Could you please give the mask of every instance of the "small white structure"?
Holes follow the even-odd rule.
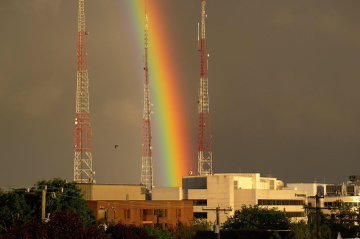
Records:
[[[320,183],[287,183],[287,187],[296,190],[301,190],[306,192],[307,196],[314,196],[317,194],[322,195],[326,195],[327,193],[326,189],[328,184]]]

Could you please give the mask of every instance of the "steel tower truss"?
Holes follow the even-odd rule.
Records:
[[[79,0],[78,19],[78,33],[77,56],[77,74],[76,97],[76,112],[75,119],[74,142],[74,181],[78,183],[94,183],[94,173],[92,169],[92,154],[91,135],[92,133],[90,121],[89,100],[89,84],[87,64],[86,38],[88,34],[86,30],[84,4],[84,0]]]
[[[199,115],[198,128],[198,175],[207,175],[213,173],[213,165],[211,140],[211,132],[210,117],[209,104],[208,81],[208,55],[206,50],[205,41],[206,37],[205,32],[205,24],[207,15],[206,12],[206,0],[201,0],[201,18],[200,27],[198,24],[198,46],[200,54],[200,83],[198,99],[198,111]]]
[[[145,59],[144,70],[145,74],[144,85],[144,100],[143,119],[143,123],[142,154],[142,163],[141,180],[141,184],[145,186],[147,190],[149,195],[151,195],[153,184],[153,178],[152,155],[152,147],[151,140],[152,142],[151,125],[150,117],[151,113],[150,95],[149,84],[149,79],[148,56],[148,33],[149,29],[148,22],[148,17],[145,9],[145,18],[144,41],[145,44],[144,49]]]

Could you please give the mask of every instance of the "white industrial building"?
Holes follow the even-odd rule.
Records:
[[[338,184],[332,184],[310,183],[288,183],[286,186],[295,190],[304,190],[308,197],[307,202],[307,207],[312,208],[319,207],[323,213],[328,214],[334,213],[334,209],[336,212],[336,207],[340,204],[346,205],[356,211],[360,205],[360,176],[356,175],[350,175],[348,181]],[[319,198],[318,205],[316,205],[316,194]]]
[[[240,209],[243,205],[250,206],[258,205],[262,207],[273,208],[286,212],[295,221],[307,219],[305,215],[304,207],[307,203],[307,196],[305,191],[285,188],[283,182],[275,178],[269,177],[261,177],[259,173],[222,173],[203,176],[189,176],[183,177],[182,188],[154,188],[152,194],[153,200],[180,200],[184,199],[193,200],[194,210],[194,219],[206,219],[212,222],[216,221],[216,213],[214,209],[218,207],[221,209],[231,209],[231,211],[226,211],[220,210],[220,222],[223,223],[229,216],[233,215],[234,211]]]

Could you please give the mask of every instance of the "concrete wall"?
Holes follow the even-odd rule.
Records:
[[[233,207],[234,201],[234,185],[233,176],[231,175],[209,175],[207,179],[208,189],[208,206],[210,206]]]
[[[152,200],[182,200],[183,196],[182,195],[182,188],[180,187],[169,187],[159,188],[155,187],[152,191]]]
[[[77,186],[81,191],[85,200],[145,200],[144,187],[140,185],[128,185],[96,184],[77,184]]]
[[[287,187],[296,190],[301,190],[306,192],[307,196],[314,196],[317,194],[318,190],[318,188],[323,188],[324,193],[326,196],[326,184],[312,183],[287,183]]]
[[[200,189],[192,189],[188,190],[188,199],[208,199],[208,190]]]
[[[207,201],[207,208],[213,209],[219,206],[221,208],[234,208],[234,176],[230,174],[223,174],[221,175],[209,175],[207,178],[207,185],[208,187],[207,192],[208,196]],[[216,210],[208,210],[208,220],[214,222],[216,219]],[[228,216],[224,213],[220,213],[220,221],[225,221]]]
[[[237,189],[251,189],[255,188],[256,184],[256,183],[253,177],[248,177],[234,176],[234,181],[238,182],[233,186]]]
[[[235,200],[234,201],[234,210],[238,210],[239,209],[244,205],[248,206],[250,205],[254,205],[257,203],[256,200],[256,190],[250,189],[238,189],[240,190],[235,190],[234,193]]]

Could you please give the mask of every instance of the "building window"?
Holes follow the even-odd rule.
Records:
[[[99,210],[98,211],[98,219],[105,219],[106,217],[106,210],[105,209],[101,209]]]
[[[302,205],[304,204],[304,200],[273,200],[263,199],[259,199],[258,201],[258,205],[262,205],[266,206],[273,205]]]
[[[177,217],[180,218],[181,216],[181,209],[177,209],[176,212],[177,210]]]
[[[155,209],[154,212],[154,216],[155,214],[158,218],[162,218],[164,216],[164,212],[163,211],[165,210],[161,209]]]
[[[143,216],[153,215],[152,214],[152,210],[150,209],[143,209]]]
[[[333,207],[333,203],[331,202],[324,202],[324,207],[329,208]]]
[[[357,202],[345,202],[339,201],[336,201],[332,202],[324,202],[324,207],[329,208],[339,208],[341,206],[350,207],[348,208],[358,207],[359,205],[359,203]]]
[[[234,181],[234,189],[238,189],[238,181]]]
[[[130,213],[130,209],[124,209],[124,215],[125,219],[130,219],[131,217]]]
[[[193,200],[193,205],[196,206],[207,206],[207,200]]]
[[[207,219],[207,212],[194,212],[193,217],[194,215],[194,219]]]

